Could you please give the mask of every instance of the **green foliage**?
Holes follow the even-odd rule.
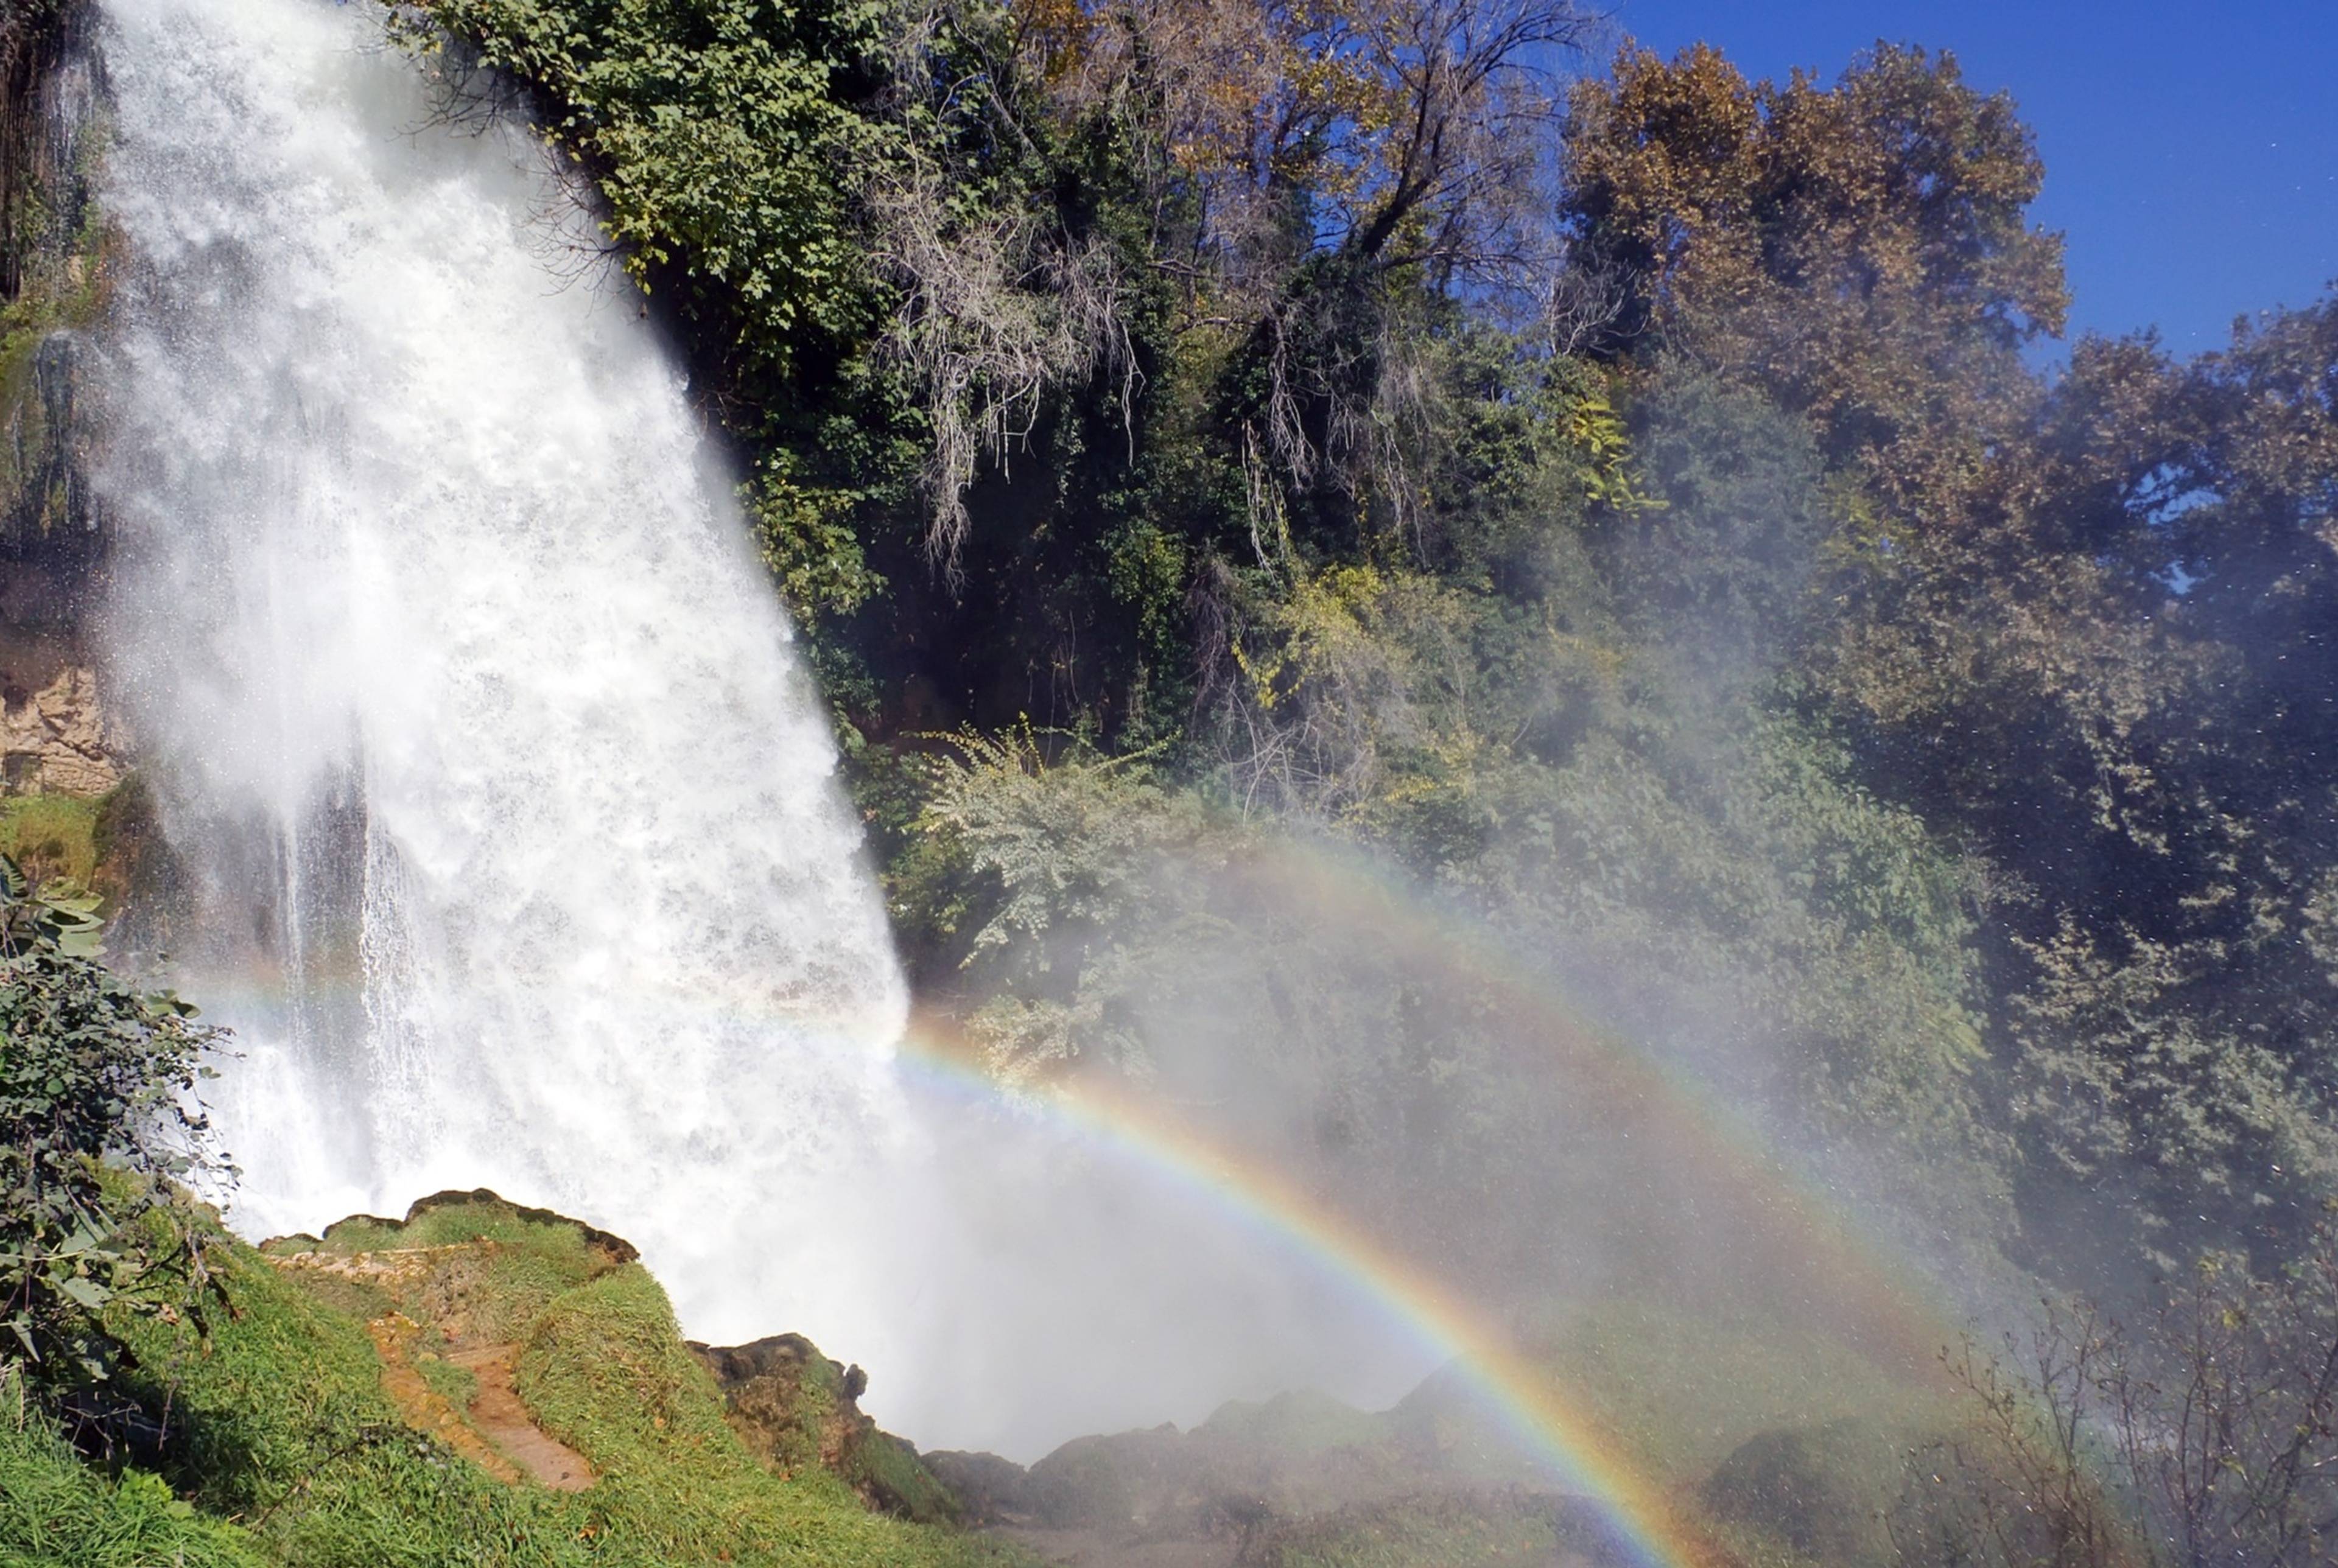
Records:
[[[36,884],[54,883],[86,888],[95,881],[101,852],[97,828],[106,802],[58,794],[35,794],[0,798],[0,853],[14,860]]]
[[[1046,737],[1070,743],[1050,762],[1038,732],[1027,727],[999,739],[963,733],[941,738],[947,749],[929,758],[929,785],[918,830],[946,840],[961,852],[967,869],[996,888],[985,918],[970,936],[966,961],[1013,964],[1016,973],[1075,975],[1111,931],[1125,923],[1144,899],[1145,852],[1190,838],[1200,824],[1149,779],[1143,757],[1104,758],[1076,738]]]
[[[1682,648],[1710,681],[1759,681],[1793,645],[1810,612],[1805,596],[1831,528],[1822,464],[1808,428],[1751,389],[1734,388],[1681,365],[1662,375],[1638,412],[1642,433],[1637,455],[1666,504],[1662,511],[1610,506],[1606,544],[1622,612],[1638,638]]]
[[[883,581],[869,566],[864,550],[850,526],[855,496],[836,488],[800,483],[800,465],[783,449],[766,456],[757,482],[746,493],[764,561],[789,607],[801,618],[814,622],[850,615],[884,588]]]
[[[546,128],[594,171],[609,206],[604,228],[639,281],[680,289],[688,311],[732,336],[725,349],[769,366],[786,367],[805,341],[846,337],[868,326],[860,257],[850,240],[834,169],[868,154],[862,122],[844,101],[870,74],[884,43],[884,8],[873,4],[798,11],[762,0],[670,0],[646,5],[602,0],[549,6],[519,0],[427,0],[408,13],[472,44],[485,66],[507,71],[543,92],[551,108]]]
[[[1948,53],[1881,45],[1836,74],[1751,83],[1714,50],[1624,54],[1551,120],[1515,59],[1489,58],[1469,101],[1419,104],[1397,63],[1459,44],[1420,7],[977,5],[795,14],[755,0],[435,0],[413,11],[538,95],[552,133],[601,184],[613,240],[675,317],[706,399],[741,444],[764,558],[808,632],[914,975],[1009,1075],[1103,1070],[1142,1075],[1428,1245],[1455,1193],[1556,1206],[1595,1180],[1599,1131],[1523,1063],[1543,1041],[1498,990],[1356,913],[1439,921],[1661,1060],[1821,1149],[1967,1245],[2089,1272],[2240,1234],[2270,1269],[2337,1186],[2338,799],[2315,767],[2338,749],[2331,506],[2338,305],[2273,315],[2223,353],[2179,365],[2149,342],[2080,343],[2050,386],[2022,358],[2066,313],[2059,240],[2030,221],[2043,167],[2010,100],[1974,91]],[[1389,885],[1380,904],[1265,871],[1327,862]],[[1462,11],[1565,44],[1571,14],[1524,3]],[[1263,145],[1233,104],[1288,106]]]
[[[139,995],[96,961],[95,897],[34,888],[15,862],[0,856],[0,1300],[6,1313],[5,1359],[48,1391],[108,1379],[121,1366],[123,1347],[101,1315],[117,1301],[128,1310],[198,1321],[211,1284],[205,1235],[176,1182],[210,1167],[201,1142],[207,1125],[190,1102],[214,1033],[192,1022],[193,1009],[172,997]]]

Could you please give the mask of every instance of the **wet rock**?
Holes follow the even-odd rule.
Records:
[[[965,1522],[976,1525],[1027,1524],[1036,1522],[1039,1515],[1026,1467],[995,1454],[944,1450],[928,1453],[920,1456],[928,1470],[958,1499]]]
[[[956,1521],[961,1514],[960,1502],[907,1442],[882,1431],[856,1405],[869,1380],[861,1367],[840,1366],[801,1335],[783,1334],[731,1348],[692,1343],[690,1348],[723,1392],[728,1419],[748,1446],[773,1468],[789,1475],[815,1466],[830,1470],[851,1485],[870,1505],[898,1516],[931,1524]]]
[[[1716,1518],[1759,1530],[1824,1568],[1880,1568],[1894,1560],[1884,1514],[1901,1488],[1907,1447],[1903,1438],[1870,1422],[1848,1418],[1816,1426],[1764,1431],[1745,1441],[1718,1465],[1703,1487],[1703,1502]]]
[[[102,437],[93,328],[105,311],[110,271],[104,227],[95,214],[92,182],[106,90],[88,0],[27,0],[0,7],[0,789],[99,796],[121,782],[125,742],[105,710],[81,631],[103,567],[107,537],[92,478]]]

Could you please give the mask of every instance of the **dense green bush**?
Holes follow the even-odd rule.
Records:
[[[109,1307],[157,1315],[200,1314],[211,1285],[204,1235],[179,1183],[211,1167],[202,1142],[207,1124],[192,1098],[214,1033],[193,1021],[193,1009],[170,996],[140,995],[97,960],[94,897],[33,888],[14,861],[0,858],[0,1307],[6,1314],[0,1352],[36,1386],[54,1391],[108,1379],[121,1366],[123,1348],[103,1317]]]

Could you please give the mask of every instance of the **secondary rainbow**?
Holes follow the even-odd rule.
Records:
[[[1729,1210],[1734,1222],[1765,1239],[1774,1261],[1793,1261],[1816,1289],[1804,1306],[1881,1360],[1920,1379],[1934,1374],[1941,1348],[1957,1340],[1960,1327],[1938,1311],[1926,1273],[1894,1239],[1862,1225],[1794,1161],[1781,1154],[1759,1126],[1695,1076],[1594,1022],[1546,976],[1531,972],[1494,936],[1427,904],[1355,856],[1285,840],[1253,846],[1240,873],[1245,883],[1285,899],[1317,926],[1368,934],[1478,985],[1534,1025],[1544,1046],[1615,1110],[1637,1112],[1664,1143],[1663,1156],[1677,1171],[1699,1171],[1704,1201]]]

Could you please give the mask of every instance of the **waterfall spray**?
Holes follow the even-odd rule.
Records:
[[[890,1066],[906,1005],[880,905],[838,789],[830,730],[674,366],[621,279],[546,265],[581,207],[525,127],[447,125],[413,61],[372,41],[368,8],[307,0],[106,0],[119,120],[105,199],[130,255],[113,334],[108,497],[123,534],[108,639],[196,911],[174,954],[181,986],[236,1030],[241,1053],[214,1099],[228,1149],[245,1171],[231,1215],[248,1231],[304,1228],[457,1185],[562,1207],[635,1240],[702,1338],[799,1329],[881,1369],[875,1405],[923,1439],[1031,1446],[1091,1424],[1193,1415],[1214,1398],[1309,1380],[1386,1392],[1420,1367],[1310,1279],[1110,1171],[1068,1192],[1054,1154],[1004,1117],[921,1118]]]

